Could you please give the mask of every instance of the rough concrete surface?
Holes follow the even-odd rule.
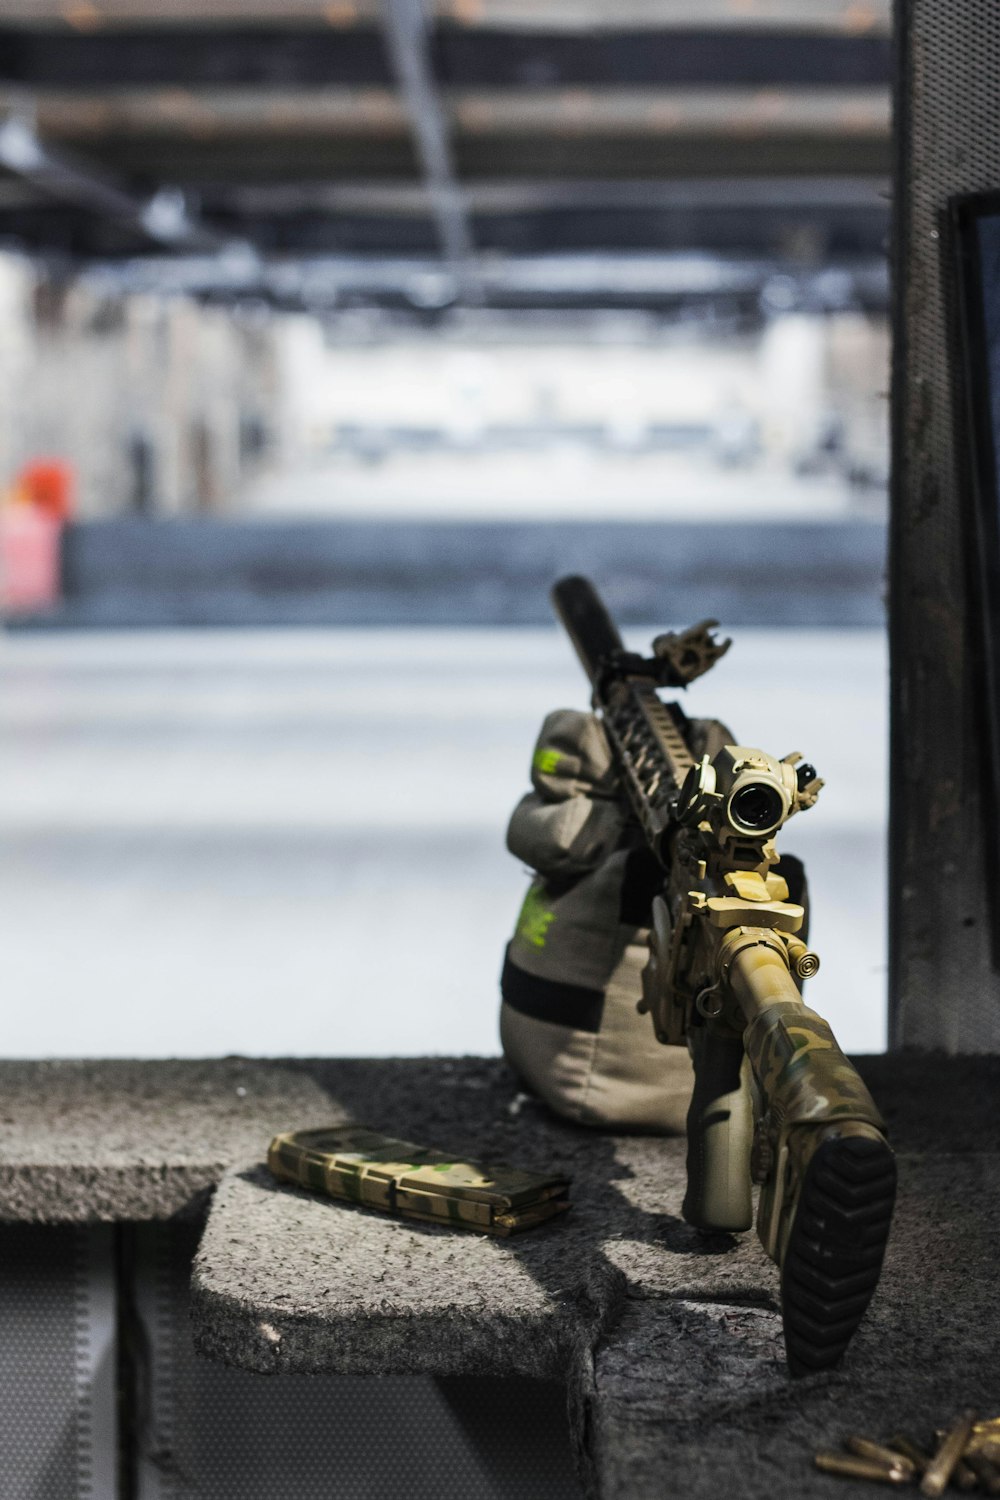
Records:
[[[996,1377],[995,1250],[1000,1223],[1000,1126],[994,1109],[1000,1060],[902,1056],[862,1060],[861,1067],[890,1121],[901,1167],[900,1199],[884,1275],[868,1315],[837,1372],[792,1383],[784,1366],[776,1273],[751,1234],[706,1240],[681,1222],[683,1142],[636,1136],[611,1137],[570,1127],[519,1096],[499,1064],[483,1061],[305,1064],[343,1112],[372,1126],[474,1155],[570,1172],[574,1211],[554,1225],[505,1241],[401,1222],[270,1183],[264,1170],[251,1165],[229,1172],[219,1191],[194,1271],[195,1331],[202,1351],[257,1371],[513,1373],[566,1379],[586,1484],[601,1500],[729,1492],[738,1474],[740,1496],[849,1495],[863,1488],[813,1471],[812,1454],[855,1431],[882,1439],[900,1427],[923,1439],[964,1405],[1000,1411],[1000,1378]]]
[[[327,1097],[307,1075],[253,1060],[230,1058],[205,1061],[75,1061],[0,1062],[0,1219],[41,1223],[164,1219],[183,1212],[203,1212],[208,1195],[230,1163],[260,1151],[275,1131],[330,1115]]]
[[[701,1255],[700,1237],[677,1217],[684,1181],[684,1140],[635,1136],[618,1140],[563,1123],[517,1092],[502,1064],[492,1060],[331,1064],[317,1069],[340,1112],[380,1129],[460,1154],[566,1173],[572,1178],[573,1211],[550,1226],[503,1240],[403,1221],[278,1185],[262,1167],[249,1164],[228,1173],[220,1186],[195,1267],[196,1338],[203,1351],[256,1370],[330,1370],[359,1374],[400,1372],[518,1374],[563,1379],[579,1347],[589,1348],[605,1323],[616,1317],[629,1285],[652,1281],[663,1295],[717,1293],[763,1298],[773,1281],[772,1269],[750,1240],[722,1255]]]
[[[1000,1412],[995,1285],[996,1247],[1000,1234],[1000,1059],[903,1054],[861,1060],[860,1067],[886,1114],[900,1159],[900,1199],[882,1282],[840,1370],[793,1383],[784,1369],[776,1271],[751,1235],[705,1239],[680,1221],[684,1142],[636,1135],[614,1137],[563,1123],[523,1096],[498,1060],[464,1059],[323,1062],[25,1063],[0,1064],[0,1216],[38,1221],[161,1217],[196,1210],[221,1178],[195,1265],[192,1305],[200,1351],[257,1372],[326,1371],[349,1374],[524,1375],[565,1381],[585,1485],[602,1500],[738,1493],[743,1497],[859,1496],[863,1487],[816,1473],[811,1455],[854,1431],[882,1439],[901,1427],[920,1440],[964,1406]],[[272,1131],[345,1119],[480,1158],[564,1171],[572,1177],[573,1211],[550,1225],[505,1241],[390,1218],[272,1182],[261,1162]]]
[[[694,1495],[722,1490],[738,1474],[741,1496],[871,1494],[871,1487],[813,1473],[810,1458],[820,1448],[837,1448],[850,1432],[884,1440],[900,1429],[925,1442],[966,1405],[989,1414],[1000,1412],[996,1319],[991,1307],[1000,1216],[995,1155],[925,1157],[902,1155],[899,1210],[880,1288],[840,1370],[791,1383],[783,1366],[780,1315],[774,1306],[756,1307],[722,1299],[630,1299],[625,1314],[596,1351],[593,1384],[583,1404],[589,1416],[588,1455],[597,1493],[605,1500],[662,1494],[667,1476],[672,1494]]]

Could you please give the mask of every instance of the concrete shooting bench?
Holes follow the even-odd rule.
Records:
[[[679,1217],[685,1177],[683,1139],[604,1135],[564,1123],[522,1094],[500,1060],[108,1062],[13,1062],[0,1065],[0,1213],[4,1234],[62,1235],[72,1226],[171,1224],[197,1248],[190,1274],[190,1311],[196,1351],[245,1375],[245,1390],[266,1393],[302,1375],[370,1377],[373,1400],[398,1377],[552,1382],[563,1389],[584,1493],[610,1500],[738,1494],[745,1498],[862,1495],[867,1487],[816,1473],[811,1455],[851,1434],[929,1433],[964,1407],[1000,1412],[996,1270],[1000,1227],[1000,1059],[907,1054],[860,1059],[860,1069],[887,1117],[901,1166],[898,1208],[882,1282],[840,1369],[793,1383],[784,1368],[777,1272],[751,1234],[705,1238]],[[569,1174],[573,1211],[545,1226],[505,1240],[399,1220],[278,1185],[262,1162],[273,1132],[350,1120],[465,1155]],[[556,1492],[540,1480],[527,1499]]]

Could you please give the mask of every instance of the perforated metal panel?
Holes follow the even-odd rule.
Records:
[[[0,1227],[0,1488],[4,1500],[112,1500],[116,1493],[117,1447],[115,1421],[115,1310],[111,1230],[4,1225]]]
[[[898,48],[895,267],[895,342],[893,392],[893,515],[890,544],[893,723],[891,761],[891,1042],[943,1048],[952,1051],[994,1051],[1000,1049],[1000,984],[991,961],[991,907],[1000,897],[991,887],[988,849],[997,839],[983,747],[982,679],[976,653],[972,534],[956,453],[952,344],[955,306],[945,216],[948,199],[957,193],[1000,187],[1000,7],[995,0],[898,0],[896,14]]]
[[[554,1386],[521,1380],[438,1380],[416,1377],[358,1379],[333,1376],[262,1376],[225,1368],[194,1356],[187,1313],[193,1235],[176,1226],[148,1226],[139,1230],[135,1301],[147,1334],[149,1403],[139,1435],[138,1500],[417,1500],[438,1500],[445,1494],[469,1500],[581,1500],[570,1457],[565,1392]]]

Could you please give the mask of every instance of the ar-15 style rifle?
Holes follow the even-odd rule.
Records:
[[[649,659],[629,652],[589,580],[571,576],[555,584],[552,599],[593,687],[593,704],[608,738],[632,811],[664,872],[663,892],[654,898],[641,1010],[649,1013],[658,1042],[688,1045],[695,1066],[695,1085],[688,1117],[686,1221],[706,1231],[743,1231],[752,1224],[751,1184],[762,1184],[756,1226],[765,1250],[781,1269],[781,1297],[788,1365],[795,1376],[829,1367],[839,1360],[877,1287],[895,1196],[895,1165],[881,1117],[861,1078],[841,1050],[827,1022],[803,1005],[800,983],[819,969],[819,959],[803,942],[804,907],[790,900],[787,883],[773,868],[779,861],[773,838],[789,817],[814,805],[823,783],[797,752],[778,760],[758,749],[733,744],[697,762],[689,749],[682,708],[658,698],[658,687],[683,687],[709,669],[731,644],[713,638],[714,621],[655,638]]]

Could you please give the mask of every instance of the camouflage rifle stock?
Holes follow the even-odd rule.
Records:
[[[662,892],[654,898],[641,1010],[649,1013],[658,1042],[688,1045],[695,1067],[695,1086],[688,1117],[688,1183],[683,1209],[685,1220],[706,1231],[742,1231],[752,1224],[751,1183],[761,1184],[756,1228],[767,1254],[779,1264],[786,1350],[792,1374],[806,1374],[839,1361],[877,1285],[894,1202],[895,1166],[877,1107],[825,1021],[802,1003],[801,984],[820,964],[803,939],[804,907],[790,900],[787,883],[773,868],[779,861],[773,838],[789,817],[814,805],[823,783],[797,752],[778,760],[759,749],[728,744],[712,759],[695,760],[688,746],[684,711],[657,696],[659,687],[684,687],[714,664],[731,643],[713,639],[714,621],[655,638],[649,659],[628,652],[591,583],[572,576],[555,584],[552,599],[593,687],[593,706],[605,729],[631,808],[665,874]]]

